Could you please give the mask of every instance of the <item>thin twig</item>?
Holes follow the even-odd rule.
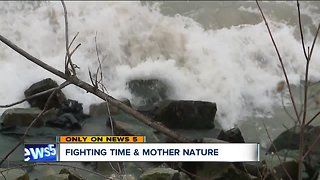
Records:
[[[311,120],[306,123],[306,126],[308,126],[320,115],[320,111],[312,117]]]
[[[89,77],[92,85],[95,89],[98,89],[98,86],[95,82],[93,78],[93,76],[90,69],[88,68]]]
[[[79,34],[79,32],[77,32],[77,33],[73,38],[69,45],[68,44],[68,48],[69,50],[75,40]],[[67,43],[67,42],[66,41],[66,43]],[[70,53],[70,55],[71,55],[71,54]]]
[[[62,6],[63,6],[65,22],[65,34],[66,44],[66,48],[65,65],[65,71],[66,75],[71,75],[72,72],[72,75],[76,75],[76,72],[74,66],[72,62],[71,57],[69,50],[69,47],[72,45],[70,44],[69,46],[69,41],[68,26],[68,18],[67,9],[65,4],[63,0],[61,0]],[[69,65],[71,69],[71,74],[69,70],[69,69]],[[73,38],[75,39],[78,34],[75,34],[77,35]]]
[[[81,43],[79,43],[76,47],[70,54],[71,57],[75,51],[80,47]],[[74,63],[74,65],[75,65],[75,64]]]
[[[300,32],[301,37],[301,41],[303,49],[304,54],[307,61],[309,60],[309,58],[307,54],[304,41],[304,37],[303,32],[301,20],[300,5],[298,0],[297,1],[298,17]]]
[[[319,23],[316,33],[315,37],[314,38],[311,48],[310,54],[309,55],[310,60],[313,52],[313,51],[316,41],[320,28],[320,23]]]

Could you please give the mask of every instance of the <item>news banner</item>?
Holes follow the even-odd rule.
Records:
[[[260,147],[258,143],[146,143],[146,136],[58,136],[55,143],[29,143],[25,144],[24,153],[24,161],[35,162],[43,162],[84,161],[115,161],[119,162],[131,161],[158,162],[156,161],[167,162],[180,162],[184,161],[193,162],[245,162],[260,161]]]

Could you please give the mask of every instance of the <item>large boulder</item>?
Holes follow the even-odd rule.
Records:
[[[281,133],[278,137],[274,139],[272,143],[268,149],[267,153],[273,153],[277,151],[275,150],[279,151],[284,149],[288,149],[295,150],[299,149],[300,135],[300,128],[296,127],[293,127]],[[311,128],[309,125],[307,128],[306,126],[305,132],[306,132]]]
[[[199,101],[172,100],[166,100],[159,103],[154,113],[154,119],[161,122],[165,125],[170,128],[177,129],[209,129],[214,128],[214,121],[217,109],[216,105],[215,103]]]
[[[299,155],[298,150],[299,150],[300,138],[300,127],[294,127],[285,131],[278,136],[273,142],[270,146],[267,151],[269,153],[278,153],[278,155],[283,156],[290,157],[294,159],[298,159]],[[309,175],[309,177],[313,177],[314,176],[316,172],[320,170],[320,147],[319,145],[315,145],[311,151],[308,154],[304,160],[304,164]],[[304,140],[304,149],[309,150],[309,149],[314,143],[318,144],[320,143],[320,139],[318,137],[320,133],[320,126],[306,126],[305,128],[304,135],[305,139]],[[290,152],[297,152],[295,153],[288,153]]]
[[[9,109],[5,111],[2,115],[0,119],[1,121],[2,128],[7,128],[19,126],[29,126],[32,121],[42,112],[40,109],[36,108],[12,108],[14,109]],[[53,117],[55,117],[55,112],[50,110],[43,114],[43,116],[35,123],[33,127],[40,127],[44,125],[46,119]]]
[[[24,93],[25,97],[27,98],[38,93],[54,88],[58,87],[58,86],[57,82],[49,78],[47,78],[31,85]],[[52,92],[49,92],[44,94],[27,100],[31,106],[32,107],[37,107],[41,109],[43,109],[44,108],[47,101]],[[66,97],[65,96],[61,90],[58,90],[54,96],[51,100],[49,104],[49,108],[53,107],[58,108],[60,108],[61,107],[63,102],[66,101]]]
[[[221,132],[217,138],[218,139],[232,143],[243,143],[245,142],[241,132],[239,128],[233,128],[229,130],[228,130],[224,132],[224,131]]]
[[[166,84],[159,80],[155,79],[143,80],[140,79],[136,80],[132,80],[127,83],[127,85],[129,89],[133,95],[141,100],[141,104],[147,106],[152,105],[162,100],[167,99],[168,95],[168,88]]]

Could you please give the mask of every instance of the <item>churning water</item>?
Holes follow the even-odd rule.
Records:
[[[248,116],[263,115],[272,115],[273,111],[272,107],[280,102],[279,94],[275,91],[278,82],[284,80],[278,59],[264,23],[254,1],[240,2],[225,2],[221,1],[207,2],[194,2],[165,2],[157,3],[135,2],[66,2],[69,16],[69,26],[70,40],[79,31],[78,37],[74,44],[74,48],[78,43],[82,44],[73,56],[73,60],[80,68],[77,73],[81,79],[89,82],[88,68],[95,70],[98,64],[95,48],[95,36],[97,36],[97,43],[103,68],[104,78],[104,83],[110,94],[115,97],[126,97],[137,103],[126,86],[127,81],[133,79],[146,79],[155,78],[164,81],[170,88],[170,99],[179,99],[200,100],[216,102],[218,107],[218,119],[224,128],[229,128],[246,120]],[[60,2],[6,2],[0,1],[0,33],[31,54],[60,70],[64,69],[65,43],[63,10]],[[304,76],[305,59],[302,51],[297,23],[297,11],[295,2],[263,2],[261,5],[269,22],[292,83],[299,83]],[[24,90],[31,84],[44,78],[50,77],[62,83],[62,80],[35,65],[19,55],[2,43],[0,43],[0,104],[7,104],[22,99]],[[311,45],[312,37],[320,20],[320,2],[306,2],[301,2],[303,27],[307,44]],[[76,87],[71,86],[63,90],[67,96],[83,103],[86,109],[92,103],[102,101],[97,98]],[[310,75],[311,80],[316,81],[320,80],[320,48],[317,43],[311,64]],[[27,106],[26,103],[19,106]]]

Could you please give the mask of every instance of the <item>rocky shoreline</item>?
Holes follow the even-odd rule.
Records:
[[[298,176],[297,152],[299,148],[299,130],[291,128],[281,134],[273,142],[274,146],[270,146],[267,151],[270,157],[276,152],[280,152],[281,158],[287,159],[281,164],[277,163],[271,166],[264,161],[255,163],[210,163],[206,162],[142,163],[119,163],[122,169],[126,170],[126,178],[146,180],[153,179],[183,180],[190,179],[260,179],[287,179],[283,166],[293,178]],[[184,136],[190,138],[197,142],[218,142],[243,143],[245,141],[239,128],[235,127],[229,130],[223,130],[215,118],[218,106],[214,103],[201,101],[171,100],[167,96],[169,88],[160,80],[153,79],[149,80],[132,80],[127,84],[132,94],[143,102],[141,106],[134,107],[128,99],[124,98],[120,101]],[[40,136],[54,139],[58,135],[80,134],[85,135],[84,129],[95,129],[89,124],[93,119],[99,120],[100,125],[104,125],[106,129],[111,129],[110,122],[112,120],[115,135],[146,135],[148,142],[176,142],[161,133],[144,124],[132,116],[125,113],[116,107],[105,102],[90,105],[90,114],[85,114],[81,103],[75,100],[67,99],[62,90],[58,90],[48,105],[49,109],[30,130],[29,136],[36,138]],[[24,93],[31,108],[9,108],[0,117],[1,125],[0,133],[7,136],[21,137],[29,125],[43,110],[49,97],[50,92],[32,97],[36,94],[59,86],[54,80],[48,78],[31,85]],[[320,159],[318,146],[305,159],[304,179],[309,179],[318,176]],[[124,178],[115,174],[110,163],[91,162],[93,163],[79,163],[78,166],[83,166],[115,179]],[[37,179],[63,179],[76,180],[85,178],[75,172],[71,172],[70,168],[61,168],[60,173],[43,174]],[[5,170],[4,174],[7,178],[23,180],[28,179],[34,168],[17,168]],[[311,146],[313,141],[317,138],[320,131],[319,127],[309,126],[306,130],[307,147]],[[111,135],[106,130],[105,134],[87,134],[90,135]],[[23,161],[17,164],[24,165]]]

